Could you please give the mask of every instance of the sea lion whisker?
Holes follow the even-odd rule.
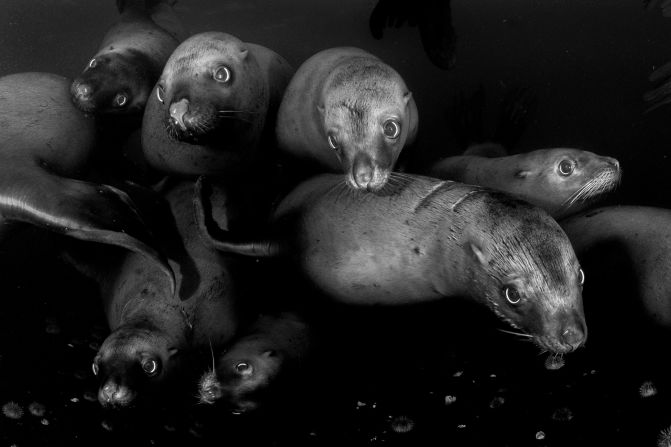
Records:
[[[510,331],[502,329],[497,329],[501,332],[509,334],[523,337],[527,337],[531,338],[533,337],[532,335],[520,332]]]

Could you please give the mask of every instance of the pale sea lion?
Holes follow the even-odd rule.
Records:
[[[288,87],[279,110],[276,129],[278,144],[282,150],[300,159],[306,160],[332,172],[345,172],[348,184],[355,189],[378,190],[384,186],[403,148],[415,141],[418,124],[418,115],[415,101],[400,75],[392,68],[373,55],[361,49],[349,47],[342,47],[324,50],[312,56],[300,66]]]
[[[143,121],[142,145],[144,154],[151,166],[164,173],[184,175],[235,173],[255,160],[264,137],[268,136],[264,129],[274,129],[274,118],[285,88],[293,72],[292,68],[281,56],[262,46],[243,42],[231,35],[217,32],[208,32],[195,35],[183,42],[171,55],[147,105]]]
[[[146,102],[170,55],[185,36],[172,7],[173,1],[147,0],[118,0],[117,4],[120,14],[119,21],[108,30],[97,53],[89,61],[85,69],[73,82],[71,86],[72,99],[76,106],[84,112],[97,114],[134,115],[140,122]],[[157,23],[154,15],[163,17],[170,16],[174,17],[172,23],[164,20]],[[166,29],[160,25],[171,26]]]
[[[427,174],[437,178],[484,186],[512,194],[546,210],[555,218],[561,218],[580,211],[602,199],[619,185],[621,174],[619,162],[611,157],[601,156],[592,152],[569,148],[542,149],[513,155],[498,155],[506,153],[502,147],[491,143],[471,147],[464,155],[443,158],[430,167]],[[501,149],[496,153],[496,147]],[[495,152],[495,156],[488,155]]]
[[[568,239],[559,226],[545,211],[501,192],[455,182],[441,181],[424,177],[395,174],[382,193],[368,193],[350,189],[339,175],[321,175],[299,185],[279,204],[273,218],[277,235],[266,241],[239,241],[224,234],[215,237],[197,195],[195,203],[202,232],[217,247],[226,251],[258,256],[284,254],[292,259],[308,281],[330,298],[343,303],[392,305],[422,302],[457,296],[465,296],[485,305],[544,349],[559,353],[572,351],[584,343],[587,334],[582,305],[582,271]]]
[[[95,123],[75,108],[68,93],[71,80],[60,76],[43,73],[19,73],[0,78],[0,225],[4,227],[13,222],[23,222],[79,239],[125,247],[151,259],[171,284],[174,280],[166,258],[155,248],[153,237],[148,232],[143,219],[133,203],[125,193],[111,186],[74,179],[84,177],[96,142]]]
[[[568,236],[580,260],[584,263],[590,278],[599,278],[599,282],[594,282],[601,293],[610,285],[621,295],[616,303],[608,293],[608,303],[597,301],[598,312],[594,317],[604,316],[611,319],[618,310],[625,313],[628,319],[633,309],[640,310],[645,318],[660,327],[671,329],[671,210],[638,206],[612,206],[588,211],[561,221],[561,225]],[[612,321],[618,329],[629,324]]]
[[[200,402],[211,404],[221,402],[234,413],[238,414],[255,411],[266,404],[270,395],[277,391],[278,383],[295,373],[304,363],[313,343],[311,331],[307,323],[296,313],[285,312],[278,315],[261,315],[253,325],[222,354],[214,360],[213,370],[203,375],[199,384]]]
[[[170,208],[165,217],[157,211],[155,216],[162,229],[161,242],[169,256],[169,261],[176,274],[178,294],[172,293],[165,278],[154,264],[132,252],[101,253],[101,247],[96,251],[70,251],[77,268],[98,281],[111,333],[102,344],[93,362],[93,371],[100,379],[98,399],[103,406],[125,408],[138,403],[141,397],[161,395],[168,385],[179,385],[179,379],[190,373],[190,353],[198,350],[223,347],[236,335],[242,316],[238,299],[239,291],[233,278],[238,261],[205,245],[198,234],[192,212],[193,183],[183,182],[170,188],[165,196]],[[217,189],[217,219],[222,225],[227,226],[226,193]],[[199,376],[203,371],[195,371]]]

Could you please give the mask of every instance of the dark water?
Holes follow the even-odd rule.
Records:
[[[191,403],[176,409],[151,408],[129,419],[106,413],[90,399],[96,385],[89,366],[97,345],[107,332],[92,289],[53,258],[44,235],[29,231],[1,248],[3,309],[0,319],[0,405],[15,401],[25,414],[18,420],[0,415],[0,441],[5,445],[125,444],[130,445],[258,445],[451,445],[464,446],[655,445],[659,431],[670,425],[668,374],[655,362],[663,352],[644,349],[647,343],[621,342],[607,350],[587,348],[569,357],[566,368],[548,372],[532,347],[494,331],[485,312],[442,305],[375,313],[364,311],[334,319],[331,339],[304,385],[293,388],[268,415],[245,419],[217,416]],[[494,125],[497,104],[510,87],[529,87],[538,98],[538,108],[515,150],[523,151],[546,147],[571,146],[617,157],[624,168],[623,186],[616,201],[670,207],[668,146],[671,142],[671,107],[646,114],[642,95],[649,87],[648,74],[671,57],[671,19],[665,19],[658,10],[646,11],[638,0],[454,0],[451,5],[457,37],[456,66],[447,72],[434,66],[426,57],[416,28],[387,29],[382,40],[373,39],[367,25],[375,0],[304,1],[251,0],[241,1],[181,0],[176,7],[191,32],[218,30],[270,47],[296,66],[322,48],[347,45],[363,47],[396,68],[412,90],[420,111],[421,160],[462,151],[446,127],[448,106],[457,92],[471,92],[482,83],[487,93],[487,124]],[[113,0],[1,0],[0,5],[0,75],[25,71],[46,71],[73,77],[80,71],[117,15]],[[585,289],[585,305],[595,307],[595,301],[618,299],[601,291]],[[402,415],[415,423],[409,433],[396,433],[391,429]],[[639,386],[650,379],[659,393],[646,399],[639,396]],[[27,410],[33,401],[44,405],[47,413],[36,417]],[[473,320],[464,327],[442,317],[457,313],[462,321]],[[619,327],[626,334],[639,330],[627,323]],[[446,396],[456,396],[456,402],[446,406]]]

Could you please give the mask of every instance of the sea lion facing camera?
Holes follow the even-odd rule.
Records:
[[[69,94],[71,80],[57,75],[42,73],[19,73],[0,78],[0,226],[6,226],[11,222],[27,223],[78,239],[120,246],[152,259],[171,284],[175,280],[165,257],[155,248],[154,239],[148,231],[143,218],[134,204],[125,193],[111,186],[79,180],[86,175],[96,141],[95,125],[93,120],[85,116],[72,104]]]
[[[154,16],[175,15],[171,5],[175,1],[145,0],[118,0],[117,5],[121,15],[119,20],[106,34],[98,51],[89,61],[83,72],[72,82],[71,89],[73,102],[81,110],[88,113],[116,115],[135,115],[139,124],[147,100],[164,66],[170,55],[184,37],[184,32],[179,27],[179,22],[176,18],[172,21],[173,27],[166,29],[156,22]]]
[[[199,235],[193,217],[192,205],[193,183],[184,182],[173,186],[166,194],[170,212],[161,213],[158,206],[153,214],[162,230],[159,234],[177,278],[177,293],[172,293],[164,277],[157,270],[154,264],[131,252],[100,255],[100,251],[71,251],[70,257],[75,259],[76,267],[99,282],[105,310],[111,333],[102,344],[94,360],[93,370],[100,380],[98,399],[103,406],[124,408],[136,404],[141,396],[155,396],[165,390],[168,384],[181,384],[178,380],[192,373],[197,377],[204,371],[189,371],[191,353],[195,350],[220,349],[234,337],[242,319],[241,305],[237,298],[240,290],[233,278],[240,262],[205,245]],[[220,222],[226,227],[228,218],[227,194],[220,189],[216,198]]]
[[[422,177],[395,174],[382,193],[369,193],[350,189],[339,175],[321,175],[298,185],[278,206],[273,218],[277,235],[266,241],[241,241],[224,232],[216,237],[197,196],[195,203],[203,234],[222,250],[255,256],[285,254],[291,258],[308,281],[330,298],[343,303],[392,305],[423,302],[457,296],[465,296],[487,306],[501,318],[525,333],[544,349],[559,353],[572,351],[584,343],[587,334],[582,305],[582,271],[568,239],[556,222],[543,210],[503,193],[480,187]]]
[[[209,404],[220,402],[236,414],[252,412],[264,406],[270,394],[277,390],[278,383],[292,375],[304,363],[313,343],[311,330],[308,324],[296,313],[285,312],[278,315],[261,315],[253,325],[223,353],[214,361],[213,370],[203,375],[199,384],[200,401]]]
[[[413,142],[417,134],[418,116],[415,101],[400,75],[392,68],[370,53],[357,48],[342,47],[324,50],[314,55],[301,65],[288,86],[278,113],[276,131],[278,143],[281,149],[298,158],[314,163],[331,172],[345,172],[348,184],[353,188],[376,191],[384,186],[403,148]]]
[[[598,155],[592,152],[568,148],[541,149],[525,153],[490,157],[478,155],[478,149],[483,146],[488,153],[494,150],[493,145],[478,145],[467,150],[464,155],[444,158],[435,163],[428,171],[428,175],[441,179],[451,180],[488,187],[509,193],[544,209],[558,219],[577,212],[599,200],[616,188],[620,182],[621,172],[618,161],[613,158]]]
[[[195,35],[184,41],[171,55],[147,105],[143,121],[142,145],[145,156],[150,165],[161,172],[180,175],[235,173],[255,160],[267,128],[273,129],[276,111],[293,70],[283,58],[265,47],[243,42],[231,35],[217,32],[208,32]]]

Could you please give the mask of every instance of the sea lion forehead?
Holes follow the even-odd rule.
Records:
[[[199,35],[191,40],[185,41],[173,54],[167,63],[164,72],[167,81],[174,77],[182,76],[197,71],[201,71],[213,65],[236,61],[240,53],[245,47],[244,43],[233,36],[221,33],[206,33],[206,35]]]
[[[396,96],[401,96],[405,94],[405,85],[399,75],[394,70],[377,60],[373,60],[363,57],[357,57],[335,71],[328,82],[327,89],[332,92],[336,96],[351,94],[356,92],[359,95],[365,95],[371,99],[376,98],[382,100],[387,100]]]

